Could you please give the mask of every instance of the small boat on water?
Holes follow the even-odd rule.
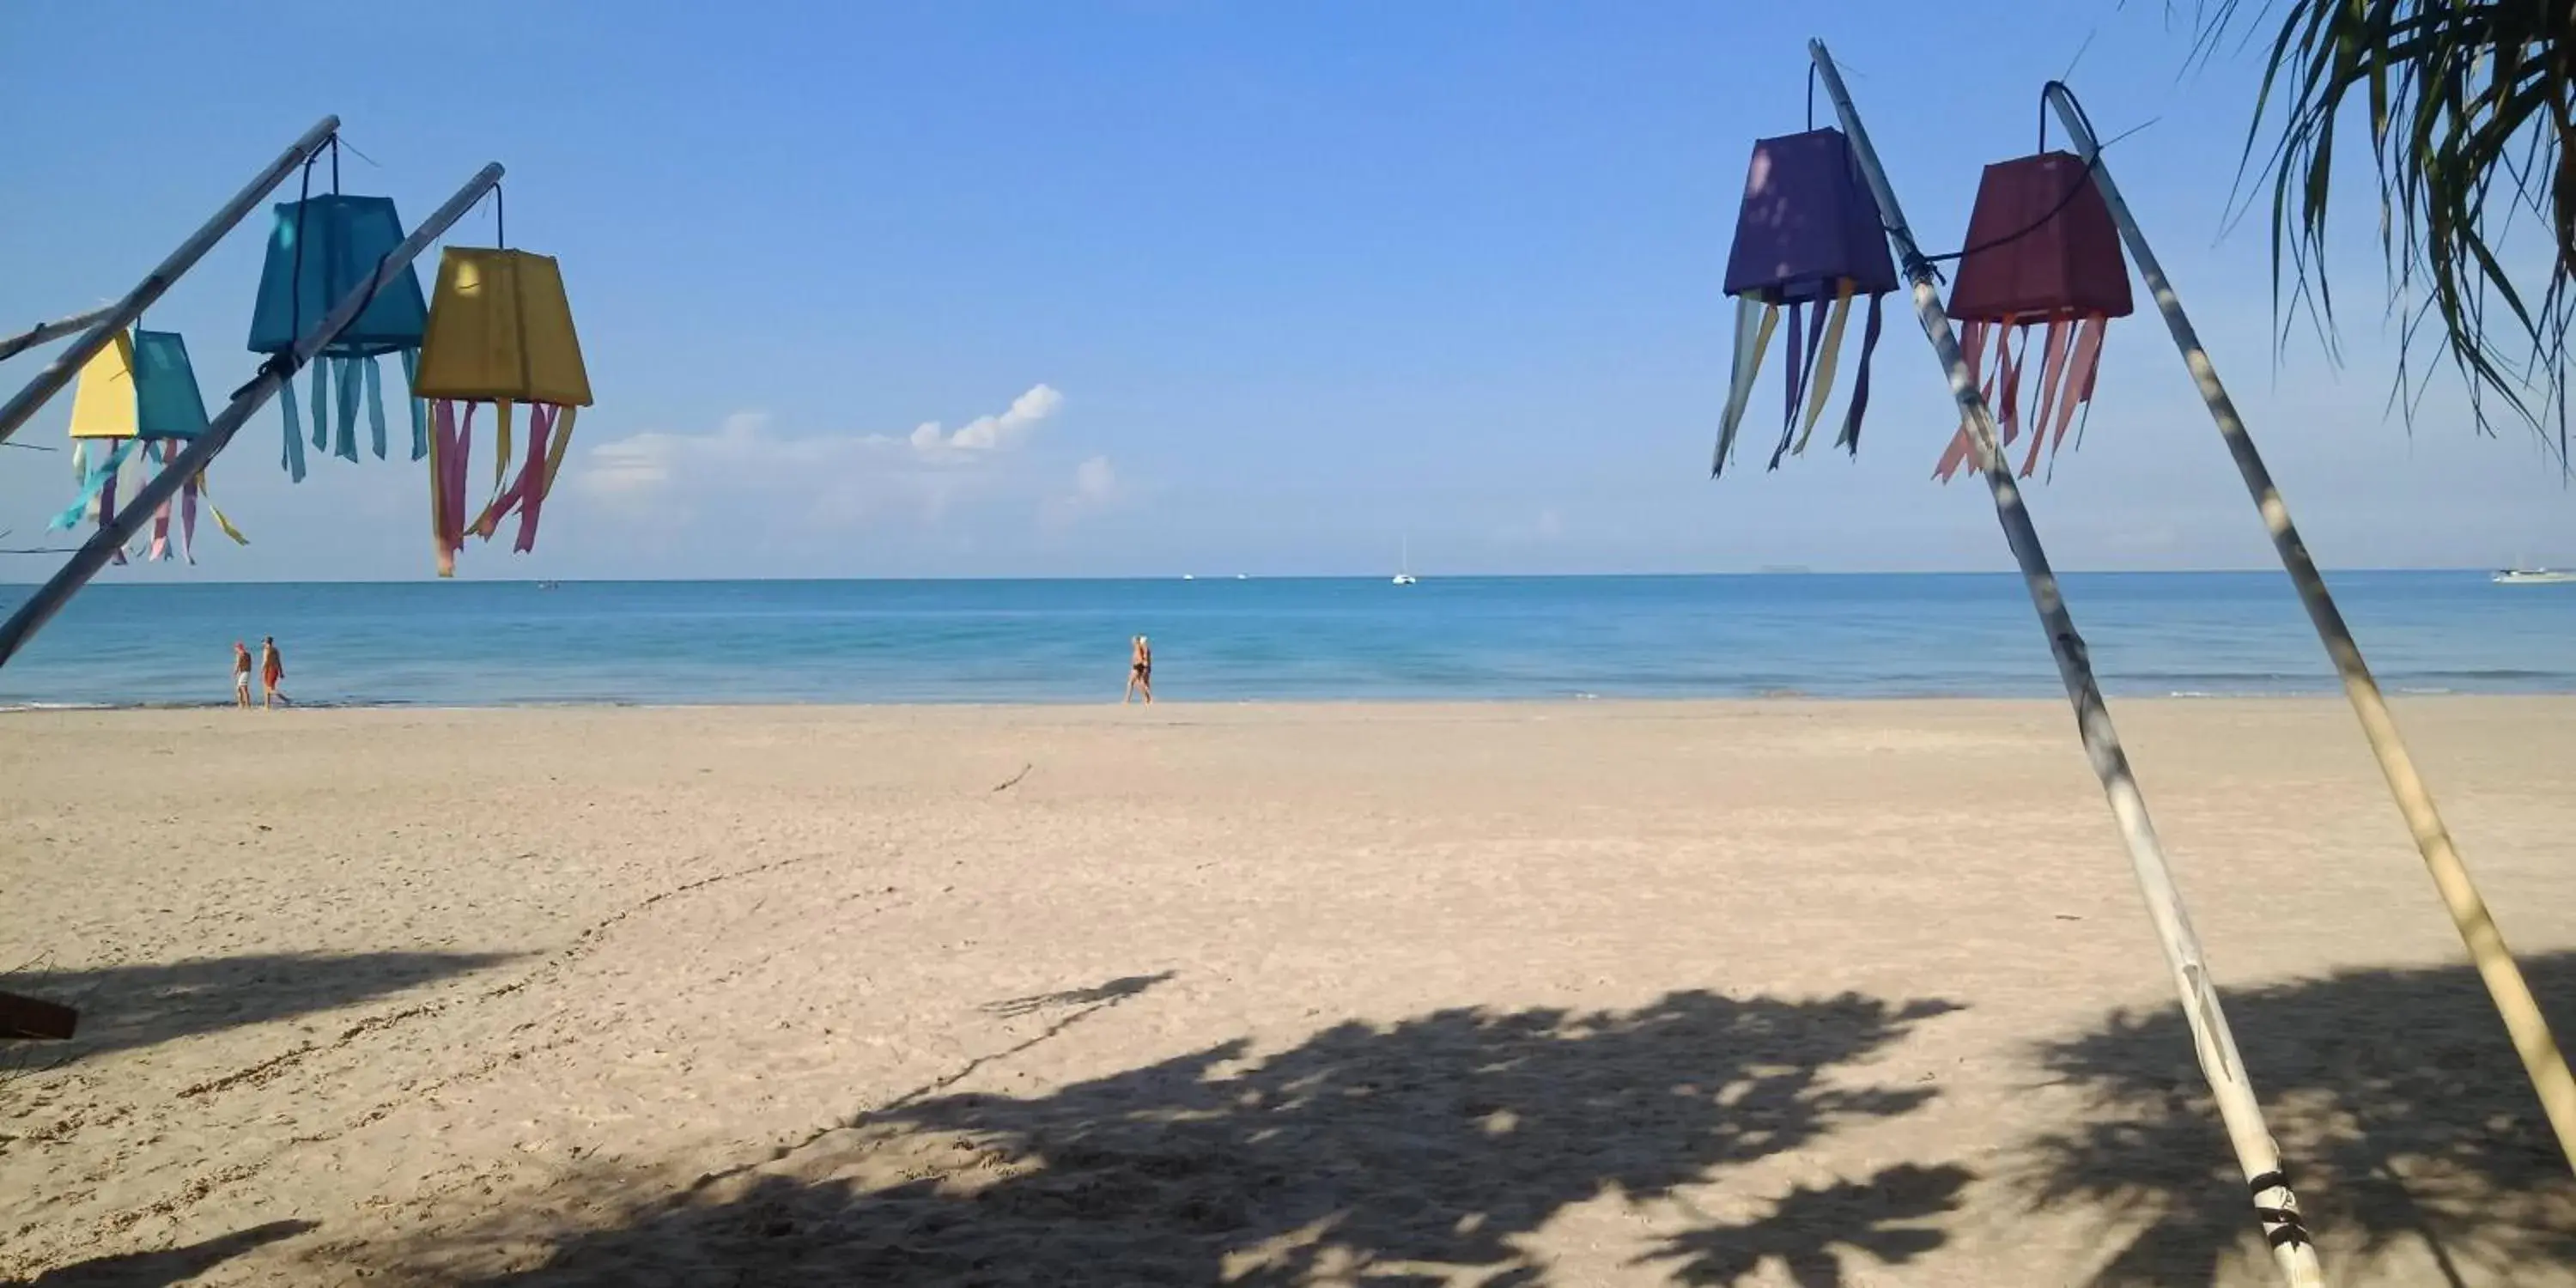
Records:
[[[1402,549],[1398,573],[1391,578],[1391,584],[1399,586],[1407,586],[1417,584],[1418,578],[1409,572],[1409,535],[1405,540]]]
[[[2496,571],[2491,578],[2492,583],[2500,585],[2576,584],[2576,571],[2535,568],[2514,568]]]

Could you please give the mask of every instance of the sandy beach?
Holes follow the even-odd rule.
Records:
[[[80,1040],[0,1050],[0,1275],[46,1284],[1743,1284],[1748,1285],[2270,1283],[2114,831],[2056,703],[1745,704],[28,713],[0,717],[0,958],[16,990],[80,1004]],[[2122,702],[2116,709],[2336,1283],[2576,1285],[2576,1190],[2344,706],[2337,701]],[[2410,699],[2399,713],[2471,864],[2564,1038],[2576,1032],[2576,699]]]

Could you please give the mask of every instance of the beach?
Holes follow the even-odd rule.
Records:
[[[1777,702],[32,712],[0,716],[0,958],[13,990],[80,1005],[80,1039],[0,1049],[0,1275],[44,1284],[384,1284],[2258,1284],[2272,1281],[2116,834],[2061,702]],[[2121,701],[2114,707],[2329,1270],[2338,1284],[2576,1285],[2576,1188],[2345,706],[2333,698]],[[2576,1033],[2576,697],[2425,697],[2398,707],[2416,756],[2563,1041]]]

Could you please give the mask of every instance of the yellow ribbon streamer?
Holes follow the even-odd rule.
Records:
[[[1820,343],[1821,354],[1812,384],[1806,394],[1808,409],[1804,427],[1793,450],[1797,454],[1803,454],[1824,410],[1833,385],[1838,352],[1847,321],[1854,292],[1854,279],[1844,277],[1839,285],[1835,302],[1824,336]]]

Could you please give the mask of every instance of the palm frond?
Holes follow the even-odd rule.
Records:
[[[2379,199],[2379,232],[2400,353],[2391,399],[2411,423],[2423,390],[2413,362],[2422,345],[2436,341],[2467,387],[2476,428],[2491,433],[2490,410],[2498,405],[2540,433],[2565,469],[2569,464],[2565,385],[2571,328],[2576,322],[2576,86],[2576,2],[2559,0],[2194,0],[2192,60],[2214,58],[2232,31],[2277,17],[2240,162],[2239,185],[2269,183],[2274,313],[2282,340],[2302,310],[2311,315],[2332,354],[2336,303],[2324,268],[2338,133],[2352,111],[2363,113]],[[2554,251],[2546,272],[2510,272],[2501,249],[2525,210],[2541,220]]]

